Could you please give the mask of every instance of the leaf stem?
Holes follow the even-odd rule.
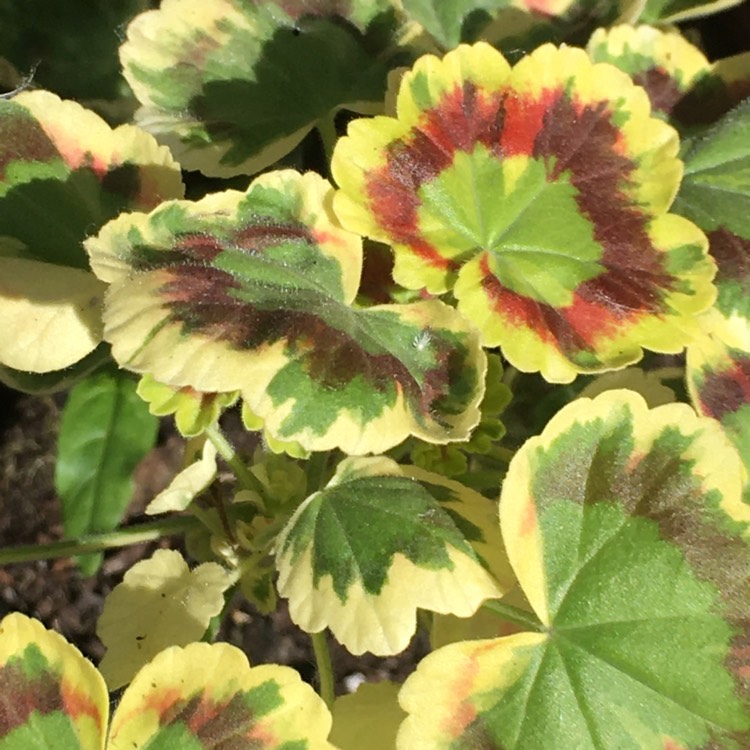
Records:
[[[177,516],[139,524],[111,532],[83,536],[72,539],[66,539],[44,544],[32,544],[10,547],[0,550],[0,565],[19,563],[40,560],[74,556],[156,540],[164,537],[183,533],[200,527],[201,522],[193,516]]]
[[[544,624],[539,620],[535,614],[498,600],[486,600],[482,606],[505,620],[535,632],[544,632],[545,628]]]
[[[265,500],[266,492],[265,488],[262,484],[251,472],[239,456],[235,449],[216,423],[206,429],[205,434],[215,447],[218,453],[229,466],[244,489],[256,492]]]
[[[319,119],[316,123],[316,128],[319,134],[323,147],[329,175],[330,177],[330,167],[334,148],[338,138],[335,123],[335,114],[330,114]]]
[[[317,633],[310,634],[316,661],[319,684],[319,692],[329,709],[332,709],[335,698],[333,674],[330,652],[326,638],[326,631],[324,630]]]
[[[317,453],[313,453],[307,461],[305,468],[307,481],[307,496],[322,489],[327,478],[326,473],[330,456],[330,452],[321,452]]]

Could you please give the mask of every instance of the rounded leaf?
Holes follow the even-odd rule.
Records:
[[[0,746],[5,750],[48,750],[53,747],[57,750],[103,750],[109,706],[107,690],[101,675],[79,651],[58,634],[48,630],[39,622],[19,613],[12,613],[0,621]]]
[[[149,559],[138,562],[127,571],[123,579],[106,598],[103,612],[97,624],[97,634],[108,650],[99,666],[111,691],[129,682],[140,668],[163,649],[175,645],[185,645],[202,637],[212,617],[218,615],[224,604],[224,592],[232,583],[230,576],[220,565],[211,562],[201,564],[191,571],[180,553],[174,550],[159,549]]]
[[[288,598],[291,617],[304,630],[315,633],[327,627],[351,653],[395,654],[404,649],[416,630],[417,608],[466,616],[474,613],[483,600],[500,596],[512,583],[499,536],[493,535],[494,504],[479,494],[445,478],[411,467],[402,467],[386,457],[345,459],[326,488],[310,496],[297,510],[277,540],[278,593]],[[502,581],[487,572],[497,570]],[[482,556],[483,551],[492,556],[489,560]]]
[[[405,287],[440,293],[452,288],[460,311],[480,328],[485,347],[502,346],[503,355],[521,371],[540,371],[549,382],[569,382],[580,372],[596,372],[626,366],[642,357],[642,348],[677,353],[698,330],[694,317],[714,301],[714,265],[707,255],[707,239],[692,223],[666,212],[676,192],[682,172],[676,131],[651,115],[647,94],[611,65],[593,64],[582,50],[543,45],[511,68],[499,52],[483,43],[456,48],[442,59],[423,56],[402,79],[397,102],[398,117],[354,121],[335,151],[331,169],[340,188],[333,204],[345,227],[393,245],[396,255],[394,278]]]
[[[435,300],[362,309],[353,306],[362,265],[361,238],[342,229],[330,211],[331,185],[317,174],[287,170],[263,174],[243,193],[231,191],[208,196],[197,203],[167,202],[150,214],[128,214],[113,221],[87,243],[94,273],[112,285],[105,298],[105,338],[112,343],[114,357],[124,368],[150,373],[156,380],[177,388],[188,386],[200,392],[238,392],[272,439],[298,443],[306,450],[328,450],[336,446],[353,455],[391,448],[412,434],[434,443],[465,439],[478,421],[486,359],[473,326],[449,306]]]
[[[649,410],[641,397],[627,391],[610,391],[593,400],[578,399],[556,414],[540,436],[528,440],[511,461],[500,499],[500,521],[509,557],[524,594],[543,624],[538,632],[449,645],[425,658],[402,688],[401,704],[410,714],[398,736],[398,748],[425,747],[502,747],[511,750],[585,750],[603,748],[642,750],[721,748],[740,750],[750,743],[750,691],[747,680],[750,633],[750,563],[747,510],[741,499],[740,459],[715,422],[697,416],[686,404],[670,404]]]
[[[201,750],[205,748],[231,747],[237,750],[284,750],[294,748],[309,750],[335,750],[326,739],[331,727],[331,716],[321,698],[291,668],[275,665],[250,667],[243,652],[227,644],[192,643],[184,648],[174,647],[164,650],[138,673],[123,695],[113,718],[107,750],[142,750],[159,747],[181,750]]]

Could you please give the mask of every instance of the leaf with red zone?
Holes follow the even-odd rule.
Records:
[[[588,53],[594,62],[608,62],[626,72],[635,82],[646,90],[656,113],[682,129],[713,123],[750,93],[750,54],[744,54],[711,63],[699,49],[689,42],[675,29],[660,29],[648,26],[621,25],[610,29],[599,28],[592,36],[587,46]]]
[[[152,136],[128,124],[112,129],[102,118],[73,101],[64,101],[46,91],[21,92],[10,101],[0,101],[0,305],[0,363],[8,368],[8,379],[23,382],[15,373],[46,374],[45,385],[50,387],[72,378],[69,368],[89,356],[101,342],[101,310],[103,287],[90,272],[82,241],[121,212],[134,209],[149,210],[165,199],[182,197],[181,172],[167,149],[158,146]]]
[[[475,330],[454,309],[435,300],[361,308],[354,306],[362,265],[361,238],[342,229],[329,210],[332,188],[320,176],[289,171],[271,172],[257,179],[245,194],[230,192],[210,196],[195,204],[174,202],[160,207],[150,215],[132,215],[116,220],[88,244],[96,274],[113,285],[108,294],[105,322],[115,358],[125,367],[149,374],[171,387],[191,387],[202,392],[239,391],[272,440],[298,441],[306,451],[339,447],[353,454],[386,450],[412,434],[437,443],[466,438],[478,419],[486,361]]]
[[[107,692],[101,675],[77,650],[56,633],[46,630],[41,623],[17,612],[5,617],[0,623],[0,745],[6,750],[26,750],[30,748],[53,747],[60,750],[103,750],[108,711]]]
[[[441,60],[425,55],[402,80],[397,102],[398,117],[353,122],[334,152],[332,171],[341,188],[333,204],[345,226],[395,247],[394,279],[404,287],[439,293],[452,289],[461,312],[479,327],[486,347],[502,346],[504,356],[521,371],[541,371],[548,380],[567,383],[578,372],[594,372],[621,367],[640,358],[643,347],[663,352],[678,352],[697,330],[693,317],[713,302],[713,263],[706,256],[706,237],[693,225],[667,212],[680,180],[676,132],[651,116],[645,93],[610,65],[593,65],[582,51],[542,46],[511,69],[497,51],[479,44],[460,47]]]
[[[705,336],[688,348],[687,361],[687,382],[691,399],[698,413],[718,420],[737,449],[747,471],[745,479],[745,500],[750,503],[750,405],[750,353],[729,346],[717,336]]]
[[[113,720],[107,750],[127,750],[150,747],[253,748],[259,750],[278,748],[308,748],[312,750],[335,750],[326,739],[331,727],[331,717],[322,700],[291,668],[274,665],[263,665],[251,668],[241,650],[226,644],[193,643],[184,648],[170,648],[163,651],[139,672],[124,693]]]

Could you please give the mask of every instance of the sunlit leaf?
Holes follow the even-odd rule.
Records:
[[[92,664],[58,634],[45,629],[41,623],[17,612],[6,616],[0,623],[0,749],[10,750],[103,750],[109,703],[104,681]]]
[[[277,544],[278,592],[289,600],[291,618],[309,633],[329,627],[339,642],[355,655],[367,651],[381,655],[396,653],[404,649],[415,632],[417,608],[466,616],[474,612],[483,600],[500,596],[513,582],[495,527],[495,503],[453,481],[412,467],[402,467],[386,457],[345,459],[326,488],[310,496],[298,509],[280,536]]]
[[[385,681],[378,683],[364,683],[352,694],[341,696],[337,698],[333,708],[333,729],[331,733],[331,741],[341,750],[389,750],[394,747],[398,727],[405,717],[405,713],[399,706],[397,697],[399,686],[395,683]]]
[[[500,499],[500,519],[507,550],[522,589],[543,625],[538,632],[449,645],[425,658],[401,690],[400,703],[410,715],[398,733],[399,750],[421,746],[448,748],[502,747],[511,750],[584,750],[600,748],[659,750],[666,748],[741,750],[750,742],[750,690],[747,679],[750,632],[750,558],[747,541],[748,507],[742,503],[740,459],[715,422],[698,416],[685,404],[671,404],[649,411],[640,396],[617,390],[591,400],[579,399],[561,411],[539,436],[528,441],[512,460]]]
[[[340,188],[333,204],[345,227],[393,245],[396,255],[394,276],[401,285],[441,293],[452,288],[460,311],[479,327],[486,347],[502,346],[503,355],[521,371],[540,371],[550,382],[569,382],[578,373],[620,368],[641,358],[642,347],[663,352],[679,352],[698,330],[694,317],[714,301],[714,264],[706,255],[706,238],[691,222],[667,212],[682,176],[676,131],[651,115],[647,94],[613,66],[592,63],[582,50],[542,46],[511,68],[498,51],[482,43],[449,52],[443,60],[425,55],[402,80],[397,102],[398,116],[355,120],[336,148],[331,169]]]
[[[202,637],[211,618],[220,612],[224,602],[223,593],[231,584],[231,579],[224,569],[216,563],[203,563],[191,571],[179,551],[159,549],[149,559],[138,562],[127,571],[122,582],[107,596],[102,614],[97,625],[97,633],[108,650],[99,666],[111,690],[128,683],[139,669],[166,647],[185,645]],[[205,675],[198,673],[196,679],[204,679]]]
[[[7,367],[34,373],[46,373],[64,368],[82,359],[96,348],[102,337],[101,314],[105,285],[88,271],[19,257],[0,257],[0,358]]]
[[[687,353],[687,382],[693,404],[699,413],[719,421],[737,449],[747,471],[745,478],[745,498],[750,501],[750,403],[750,353],[730,347],[715,337],[705,337],[690,346]]]
[[[88,270],[88,261],[81,242],[121,211],[152,208],[166,198],[180,197],[183,192],[179,168],[165,148],[158,146],[152,136],[130,125],[112,130],[101,118],[77,104],[43,91],[21,92],[10,101],[0,100],[0,293],[0,363],[17,370],[44,374],[72,365],[94,350],[101,339],[101,285]]]
[[[251,174],[275,162],[297,145],[319,120],[327,121],[341,108],[367,113],[381,108],[389,67],[402,59],[388,54],[393,8],[388,0],[289,2],[278,0],[251,3],[235,0],[164,0],[159,9],[139,15],[128,27],[128,37],[120,52],[125,76],[142,104],[136,120],[170,146],[185,167],[218,176]]]
[[[190,441],[186,444],[186,454],[185,467],[173,479],[167,487],[163,490],[150,502],[145,511],[148,515],[153,515],[173,511],[180,511],[185,510],[195,497],[209,487],[216,477],[218,469],[216,461],[217,451],[213,444],[209,440],[204,440],[200,453],[196,450],[189,450],[199,446]]]
[[[309,685],[303,683],[297,672],[289,667],[270,665],[250,667],[243,652],[227,644],[192,643],[184,648],[168,648],[140,671],[123,695],[113,719],[107,750],[149,750],[159,748],[174,750],[204,750],[225,748],[244,750],[335,750],[326,739],[331,727],[331,716],[322,700]]]
[[[55,488],[62,502],[62,511],[65,535],[72,538],[87,534],[112,531],[122,518],[133,493],[133,472],[137,464],[153,446],[157,437],[158,423],[135,393],[135,382],[124,373],[102,372],[78,383],[69,394],[61,418],[55,474]],[[79,563],[86,574],[92,575],[100,564],[101,554],[79,558]]]
[[[238,391],[273,439],[298,442],[309,451],[338,447],[351,454],[384,451],[412,434],[434,443],[465,439],[478,421],[486,359],[473,326],[449,306],[432,299],[405,305],[381,305],[365,309],[353,308],[362,262],[360,237],[342,229],[330,212],[331,186],[317,174],[287,170],[263,174],[243,193],[229,191],[194,202],[166,202],[149,215],[132,213],[112,221],[86,244],[95,274],[112,285],[106,295],[105,335],[119,364],[177,388],[189,386],[200,392]]]
[[[659,29],[654,27],[621,25],[611,29],[598,29],[592,36],[586,49],[594,62],[609,62],[621,69],[648,92],[654,113],[687,130],[702,125],[713,123],[750,94],[750,52],[710,63],[703,53],[686,39],[675,29]]]

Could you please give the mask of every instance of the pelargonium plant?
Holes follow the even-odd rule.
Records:
[[[18,612],[0,622],[0,749],[118,750],[232,748],[377,750],[749,748],[750,730],[750,52],[711,61],[679,23],[741,3],[692,0],[461,0],[162,0],[72,5],[65,16],[37,29],[53,65],[23,81],[29,19],[13,10],[0,10],[8,92],[0,102],[0,381],[33,394],[70,389],[62,417],[55,479],[66,525],[64,541],[0,551],[3,563],[74,554],[83,573],[95,573],[107,548],[182,532],[191,558],[166,548],[135,564],[107,599],[97,629],[107,653],[97,669],[59,635]],[[221,618],[240,596],[267,613],[283,599],[295,624],[311,636],[318,667],[317,692],[287,665],[250,665],[235,646],[212,642]],[[336,698],[327,637],[355,654],[398,655],[420,629],[433,648],[401,686],[385,681]],[[171,417],[185,441],[183,468],[148,507],[146,522],[123,525],[135,465],[155,445],[157,417]],[[97,62],[60,77],[53,62],[91,44]],[[244,452],[223,426],[230,409],[242,418]]]

